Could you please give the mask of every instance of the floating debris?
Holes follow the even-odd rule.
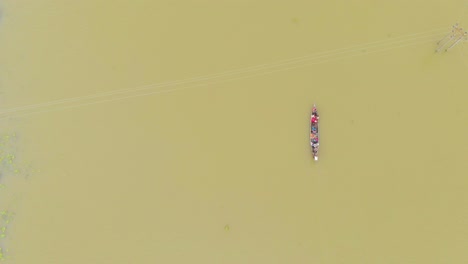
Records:
[[[463,28],[459,27],[458,23],[452,27],[452,31],[445,37],[437,43],[438,47],[437,46],[436,52],[439,52],[443,50],[446,51],[450,50],[458,44],[462,42],[467,41],[468,32],[463,29]]]

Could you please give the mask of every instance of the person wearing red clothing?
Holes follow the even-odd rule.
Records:
[[[318,122],[318,119],[314,114],[311,119],[311,121],[314,125],[315,124]]]

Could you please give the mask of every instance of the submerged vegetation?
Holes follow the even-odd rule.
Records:
[[[7,250],[4,249],[4,241],[3,241],[7,235],[7,229],[10,222],[13,216],[13,213],[7,210],[4,210],[0,211],[0,242],[1,240],[0,247],[0,261],[1,261],[5,259],[5,255],[7,251]]]
[[[0,261],[6,260],[8,250],[6,247],[6,239],[8,236],[8,229],[14,215],[8,198],[7,191],[12,181],[21,171],[16,160],[16,156],[15,156],[17,144],[16,143],[16,133],[0,135]]]

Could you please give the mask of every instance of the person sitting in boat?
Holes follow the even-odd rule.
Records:
[[[313,106],[312,113],[312,114],[317,116],[318,117],[317,109],[314,107]]]
[[[315,142],[316,136],[315,134],[311,134],[310,138],[310,142],[313,143]]]
[[[314,137],[312,140],[313,143],[318,143],[318,137]]]
[[[318,118],[314,115],[312,115],[311,122],[311,123],[316,124],[318,122]]]
[[[314,126],[312,126],[311,132],[314,133],[318,132],[317,131],[317,128]]]

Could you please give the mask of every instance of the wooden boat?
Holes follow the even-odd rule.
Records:
[[[310,124],[311,124],[310,129],[310,144],[312,149],[312,153],[315,161],[319,160],[318,159],[319,141],[319,124],[318,126],[319,121],[319,117],[315,104],[314,104],[311,115]]]

